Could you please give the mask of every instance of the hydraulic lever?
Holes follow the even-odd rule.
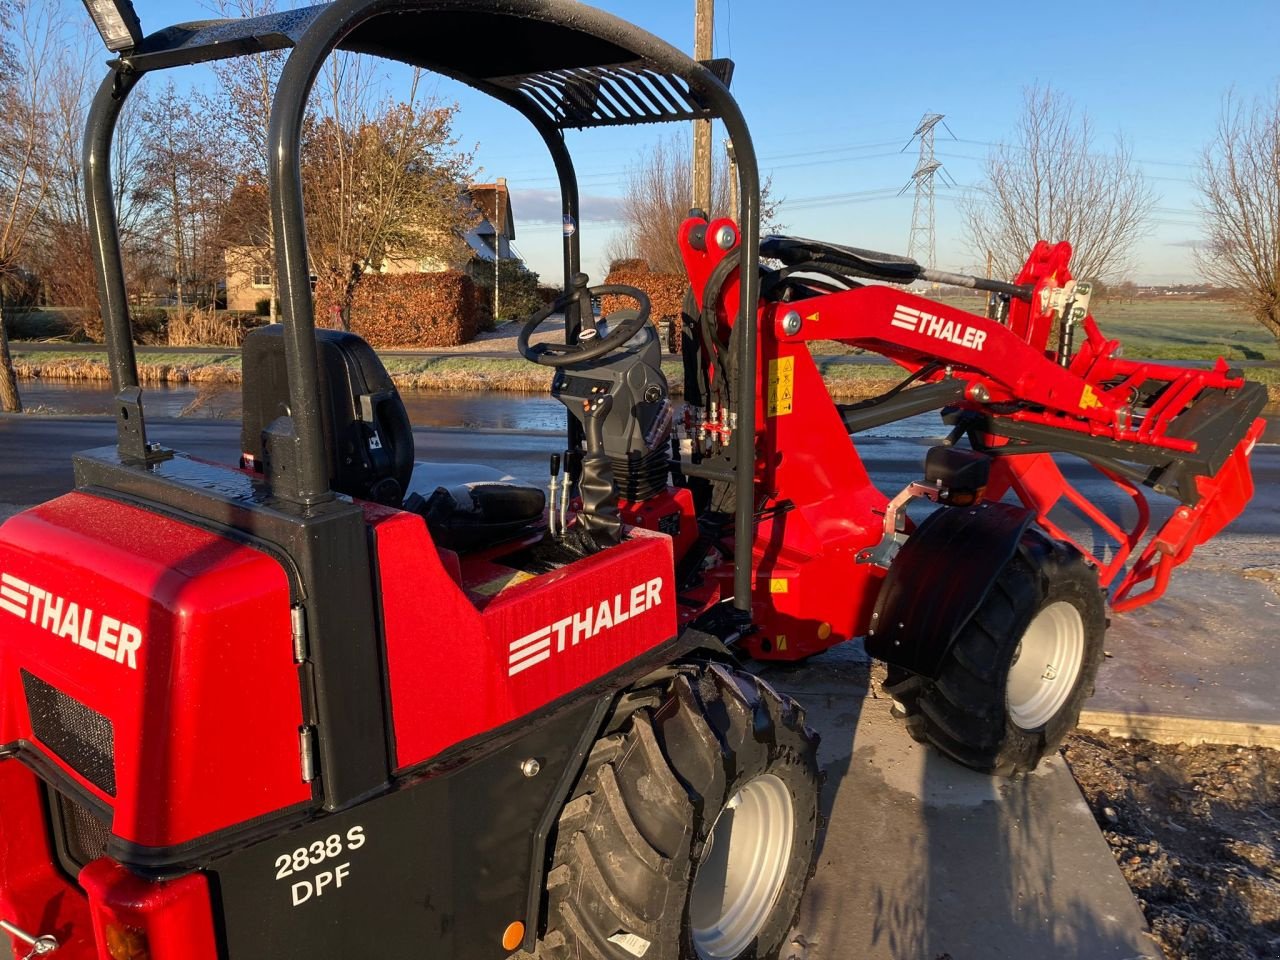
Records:
[[[579,326],[578,341],[583,342],[595,340],[599,335],[598,329],[589,291],[589,276],[584,273],[578,273],[572,278],[573,286],[573,294],[576,299]]]

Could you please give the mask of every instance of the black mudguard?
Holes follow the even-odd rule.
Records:
[[[1033,513],[1017,505],[985,501],[972,507],[939,507],[911,535],[893,561],[880,593],[865,644],[869,653],[890,664],[933,679],[955,639],[985,599],[997,577],[1016,551],[1022,535],[1034,518]]]

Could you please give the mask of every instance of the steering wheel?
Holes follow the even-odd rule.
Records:
[[[622,347],[645,327],[651,312],[650,300],[642,290],[630,286],[614,284],[588,287],[588,276],[579,273],[573,279],[573,289],[542,310],[531,316],[525,323],[518,339],[518,350],[525,359],[548,367],[563,367],[595,360]],[[577,343],[568,345],[546,343],[531,345],[530,340],[535,331],[553,314],[563,311],[578,298],[586,307],[586,317]],[[590,313],[590,298],[607,295],[623,296],[635,300],[639,309],[618,311],[611,316],[618,323],[605,337],[596,335],[594,315]]]

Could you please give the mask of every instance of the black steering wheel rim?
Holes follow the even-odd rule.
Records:
[[[598,359],[622,347],[644,328],[651,314],[651,304],[647,295],[638,288],[617,284],[607,284],[585,289],[591,297],[622,296],[635,300],[638,306],[636,311],[618,311],[619,316],[634,313],[634,316],[623,316],[621,322],[608,335],[572,344],[530,344],[530,338],[551,315],[565,310],[583,291],[578,289],[571,290],[543,309],[532,315],[525,323],[520,333],[517,344],[520,354],[527,360],[547,367],[563,367]]]

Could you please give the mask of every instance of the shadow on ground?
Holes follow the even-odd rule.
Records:
[[[1031,775],[1008,782],[966,771],[929,748],[914,743],[889,715],[889,700],[877,699],[869,665],[838,649],[795,669],[764,668],[768,680],[807,706],[810,724],[822,731],[823,811],[829,822],[819,852],[817,871],[801,909],[794,939],[782,960],[1024,960],[1029,957],[1134,960],[1160,957],[1138,908],[1069,772],[1057,756]]]

